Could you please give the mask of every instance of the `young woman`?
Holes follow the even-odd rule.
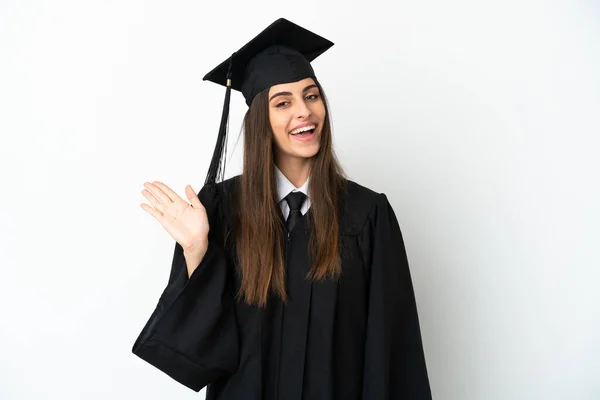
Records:
[[[169,281],[154,312],[133,346],[134,353],[196,392],[207,385],[207,399],[285,399],[363,399],[374,400],[431,398],[414,294],[400,227],[387,197],[345,178],[333,152],[329,115],[323,91],[309,62],[332,46],[331,42],[281,18],[204,78],[227,86],[223,121],[207,180],[198,195],[187,185],[187,202],[162,182],[145,183],[144,195],[150,203],[141,206],[161,223],[176,241]],[[230,89],[241,90],[249,107],[244,122],[244,162],[242,174],[217,183],[217,173],[223,173],[222,166]]]

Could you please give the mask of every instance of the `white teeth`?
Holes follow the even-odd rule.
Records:
[[[308,131],[314,129],[316,129],[316,127],[315,125],[311,125],[301,128],[297,129],[291,132],[290,133],[294,135],[300,133]]]

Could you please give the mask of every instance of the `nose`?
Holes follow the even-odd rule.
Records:
[[[310,116],[311,112],[309,108],[304,101],[299,101],[301,102],[296,102],[296,108],[295,112],[297,120],[298,119],[304,119]]]

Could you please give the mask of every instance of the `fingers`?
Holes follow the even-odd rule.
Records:
[[[154,183],[146,182],[144,183],[144,187],[153,194],[159,202],[164,204],[168,204],[172,202],[173,201],[160,186],[156,185],[157,181],[152,182]],[[166,187],[166,185],[162,184],[163,187]]]
[[[185,189],[186,194],[191,203],[194,208],[203,208],[203,206],[199,200],[196,193],[190,185],[187,185]]]
[[[140,206],[160,222],[161,217],[162,219],[163,214],[154,208],[144,203],[141,203]]]
[[[159,181],[153,181],[152,184],[153,184],[159,188],[169,197],[171,201],[175,202],[179,201],[183,201],[180,196],[171,189],[166,185],[163,183]]]
[[[159,202],[156,197],[152,195],[152,193],[145,189],[144,188],[141,192],[144,197],[151,203],[153,207],[157,209],[163,204]]]
[[[154,208],[153,208],[148,205],[141,204],[142,208],[148,212],[159,221],[163,218],[165,213],[173,203],[189,207],[189,204],[185,201],[166,185],[158,181],[144,183],[145,189],[141,192]],[[188,184],[185,189],[186,195],[190,201],[193,208],[198,209],[203,209],[203,207],[192,187]]]

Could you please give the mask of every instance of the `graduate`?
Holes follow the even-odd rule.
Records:
[[[143,193],[149,203],[141,206],[159,222],[176,241],[169,280],[154,311],[133,345],[133,353],[196,392],[207,386],[207,400],[343,400],[432,399],[413,288],[400,226],[387,197],[346,178],[333,151],[330,119],[323,89],[310,63],[334,43],[284,19],[280,18],[203,78],[227,87],[218,139],[205,183],[197,195],[189,185],[184,200],[162,182],[145,182]],[[243,174],[224,180],[230,90],[241,91],[249,108],[244,119]]]

